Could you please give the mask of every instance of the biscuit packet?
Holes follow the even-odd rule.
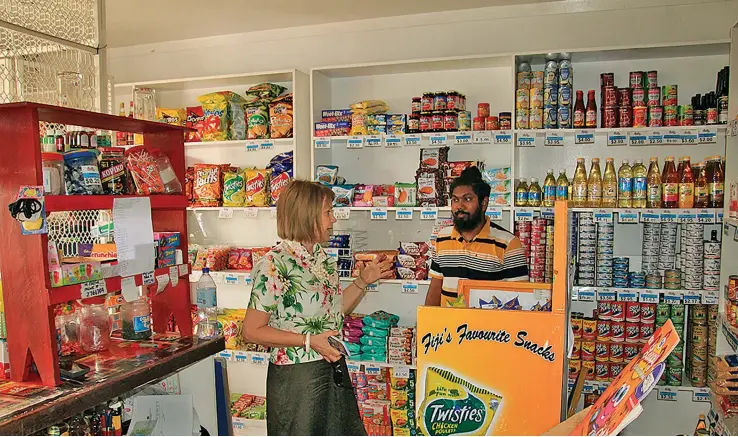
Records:
[[[399,183],[395,183],[395,207],[412,207],[416,206],[417,200],[417,188],[416,184],[412,183],[401,183],[397,182]]]

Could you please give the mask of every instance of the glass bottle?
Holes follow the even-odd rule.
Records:
[[[577,158],[577,164],[571,186],[572,186],[572,207],[586,207],[587,201],[587,176],[584,162],[585,162],[584,158]]]
[[[588,90],[588,99],[586,107],[585,118],[585,126],[588,128],[597,128],[597,106],[595,100],[595,90]]]
[[[694,179],[690,162],[691,158],[687,156],[681,158],[683,168],[681,173],[679,185],[679,200],[678,204],[679,208],[694,208]]]
[[[154,159],[159,169],[160,176],[164,185],[166,195],[167,194],[178,194],[182,193],[182,186],[176,175],[168,157],[157,148],[150,149],[150,153]]]
[[[603,189],[602,188],[602,178],[598,158],[592,158],[591,163],[591,167],[589,177],[587,183],[587,207],[599,208],[602,200]]]
[[[118,147],[122,146],[127,145],[127,138],[128,136],[126,132],[118,131],[116,133],[116,144]],[[125,107],[125,103],[121,101],[119,111],[119,116],[122,117],[126,117]]]
[[[557,191],[557,185],[556,180],[554,176],[553,169],[547,169],[547,175],[544,181],[543,192],[543,206],[548,207],[553,207],[557,197],[556,193]]]
[[[574,107],[573,118],[573,128],[585,128],[585,115],[586,111],[583,99],[583,90],[576,90],[576,102]]]
[[[146,297],[130,302],[127,302],[121,305],[120,314],[122,326],[121,334],[124,339],[129,340],[141,340],[150,339],[152,332],[151,328],[150,307]]]
[[[700,162],[695,164],[694,168],[696,173],[694,189],[694,208],[707,208],[709,201],[708,185],[706,173],[706,167],[704,162]]]
[[[97,304],[95,305],[87,305],[81,308],[80,325],[80,339],[81,347],[87,352],[96,352],[108,349],[110,342],[110,333],[109,316],[105,304]]]
[[[713,208],[723,208],[724,202],[724,174],[722,158],[720,155],[708,157],[708,170],[707,174],[708,190],[708,207]]]
[[[674,157],[668,156],[665,160],[664,168],[662,176],[662,208],[674,208],[678,207],[679,195],[679,176],[674,165]]]
[[[632,171],[628,160],[623,160],[621,166],[618,171],[618,207],[623,208],[632,208],[632,199],[633,177]]]
[[[135,136],[134,132],[127,132],[127,145],[134,145],[135,143]],[[128,117],[130,118],[134,118],[134,102],[130,101],[130,109]]]
[[[515,196],[515,206],[522,206],[520,207],[528,206],[528,187],[526,178],[520,178],[519,183],[516,189]]]
[[[531,178],[531,183],[529,187],[527,205],[533,207],[540,207],[542,202],[541,201],[541,188],[538,182],[538,178]]]
[[[651,157],[647,178],[647,190],[648,190],[646,202],[646,208],[662,208],[662,182],[657,157]]]
[[[557,181],[556,196],[556,200],[560,200],[567,201],[569,200],[569,181],[566,175],[566,169],[561,169]]]
[[[614,158],[606,158],[606,164],[603,179],[603,189],[601,206],[604,208],[613,208],[617,207],[618,180],[616,172],[614,168]]]
[[[633,177],[633,187],[632,204],[634,208],[645,208],[647,201],[647,170],[643,164],[641,159],[637,159],[632,169]]]

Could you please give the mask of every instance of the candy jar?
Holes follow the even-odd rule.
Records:
[[[150,306],[146,297],[131,302],[127,302],[121,305],[121,309],[122,337],[127,340],[145,340],[150,338],[152,333],[151,329]]]
[[[97,304],[84,306],[81,310],[80,323],[80,340],[83,350],[87,352],[96,352],[108,349],[110,342],[110,327],[109,323],[108,312],[104,304]]]
[[[60,356],[65,356],[80,352],[79,326],[77,314],[71,306],[64,308],[63,313],[56,316],[55,323],[58,335],[58,351]]]

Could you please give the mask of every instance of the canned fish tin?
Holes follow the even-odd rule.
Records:
[[[629,107],[621,106],[619,109],[619,127],[632,127],[633,121],[633,108]]]
[[[582,339],[587,340],[594,340],[597,335],[597,322],[594,318],[588,317],[583,318],[582,331]]]
[[[610,302],[611,313],[610,318],[611,321],[621,322],[625,322],[625,302],[613,301],[615,302]]]
[[[639,322],[641,319],[641,307],[640,303],[636,302],[626,302],[625,317],[626,322]]]
[[[581,357],[581,340],[575,340],[573,343],[572,355],[571,359],[580,359]]]
[[[559,85],[564,86],[571,86],[573,77],[571,61],[567,59],[562,59],[564,60],[559,61],[558,67],[559,81]]]
[[[630,88],[645,88],[645,80],[646,74],[642,71],[633,71],[629,73],[629,82]]]
[[[543,125],[543,108],[539,107],[530,109],[529,120],[529,129],[541,129]]]
[[[606,320],[597,320],[597,340],[600,342],[609,341],[611,337],[610,326],[610,321]]]
[[[532,88],[536,88],[543,89],[544,85],[544,72],[542,71],[533,71],[530,77],[530,87]]]
[[[581,360],[577,359],[570,359],[568,363],[568,375],[569,379],[576,379],[578,376],[582,368],[582,364]]]
[[[707,322],[707,305],[703,305],[692,305],[690,309],[691,313],[691,319],[695,325],[702,325],[706,326]]]
[[[529,129],[529,109],[516,109],[516,124],[517,128],[522,129]]]
[[[707,326],[702,326],[694,325],[691,330],[692,332],[691,339],[693,347],[706,346],[708,337],[708,330]]]
[[[673,323],[678,324],[683,324],[685,319],[685,304],[671,304],[670,313],[670,317]]]
[[[695,366],[691,369],[690,378],[690,382],[693,387],[705,387],[707,380],[707,369],[704,365],[702,366]]]
[[[682,344],[680,345],[676,345],[672,352],[667,358],[667,364],[670,366],[676,366],[680,367],[683,365],[684,355],[684,345]]]
[[[610,320],[611,311],[610,306],[610,302],[604,301],[598,301],[597,306],[598,313],[597,315],[599,320]]]
[[[626,337],[625,339],[626,343],[638,343],[640,338],[640,322],[625,322],[625,332]]]
[[[596,344],[595,340],[581,340],[581,357],[582,361],[594,361],[595,356]]]
[[[603,113],[603,118],[602,122],[603,126],[601,127],[609,128],[613,128],[618,127],[618,107],[605,107]]]
[[[585,376],[585,381],[590,381],[594,380],[595,376],[595,362],[593,361],[582,361],[581,368],[581,372],[584,372]]]
[[[571,102],[572,96],[572,88],[569,86],[565,86],[563,85],[559,87],[558,94],[558,104],[561,106],[567,106],[571,105],[572,101]]]
[[[583,318],[581,313],[572,313],[571,322],[572,330],[574,334],[574,339],[582,339],[583,322]]]
[[[623,345],[623,350],[624,354],[623,359],[625,363],[629,362],[639,354],[641,347],[639,344],[633,343],[629,344],[627,343]]]
[[[618,377],[620,373],[624,370],[625,364],[619,363],[611,363],[610,366],[610,373],[611,379],[614,379]]]
[[[702,345],[700,346],[694,346],[692,347],[690,359],[692,364],[706,364],[707,360],[707,345]]]
[[[682,386],[682,367],[668,367],[667,365],[666,372],[666,384],[669,386]]]
[[[633,127],[639,128],[648,126],[648,108],[644,107],[633,107],[632,112],[633,110]]]
[[[597,341],[595,347],[595,361],[601,362],[605,362],[609,361],[610,352],[609,343],[604,341]]]
[[[718,242],[705,242],[703,246],[704,248],[704,254],[706,258],[720,257],[721,249],[721,244]]]
[[[617,87],[613,86],[605,86],[603,92],[603,103],[605,108],[610,107],[616,107],[618,104],[618,94]]]
[[[663,108],[660,106],[653,106],[648,108],[648,127],[663,127]]]
[[[609,344],[609,362],[616,363],[623,362],[624,347],[623,343],[613,342]]]
[[[656,304],[656,317],[660,317],[669,318],[670,316],[671,306],[670,304],[661,302],[661,303]]]
[[[531,87],[531,83],[532,73],[528,71],[517,72],[517,89],[528,89]]]
[[[595,381],[601,382],[605,382],[609,381],[610,376],[609,363],[605,362],[596,362],[595,365]]]
[[[652,337],[654,333],[654,324],[652,323],[642,323],[640,326],[640,335],[639,342],[644,343]]]
[[[527,89],[517,89],[516,92],[516,109],[530,109],[530,96],[531,92]]]
[[[557,120],[559,128],[571,128],[572,126],[571,110],[570,106],[558,106],[558,118]]]
[[[530,108],[542,108],[544,104],[544,93],[543,89],[539,88],[531,88],[529,91],[529,104]]]
[[[625,341],[625,322],[619,322],[611,321],[610,324],[611,337],[611,341],[620,343]]]
[[[646,92],[643,88],[639,88],[637,89],[632,89],[632,107],[647,107]]]
[[[677,85],[663,85],[662,88],[662,105],[667,106],[674,105],[678,105],[678,89]]]

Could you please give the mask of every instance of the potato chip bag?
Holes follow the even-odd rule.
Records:
[[[178,108],[174,109],[170,108],[162,108],[156,107],[156,118],[158,122],[160,122],[172,125],[181,126],[185,125],[186,114],[184,108]]]
[[[205,120],[202,132],[202,141],[223,141],[231,139],[245,139],[245,122],[243,116],[243,99],[237,94],[230,91],[221,91],[203,95],[197,98],[201,104]],[[236,120],[236,127],[232,130],[233,120]]]
[[[224,179],[223,198],[223,206],[232,207],[240,207],[244,205],[245,198],[244,181],[243,172],[239,170],[234,172],[228,171],[224,172],[223,181]]]
[[[265,139],[270,137],[269,127],[268,129],[269,121],[269,112],[267,106],[263,104],[259,104],[246,107],[247,131],[247,139]]]
[[[192,107],[186,107],[186,113],[185,126],[198,130],[195,132],[190,132],[186,133],[186,142],[202,142],[202,134],[205,128],[205,118],[202,106],[194,106]]]
[[[221,331],[225,339],[225,345],[226,349],[240,349],[243,343],[242,334],[242,326],[246,311],[245,309],[225,309],[223,314],[218,316],[218,322],[221,326]]]
[[[220,185],[221,173],[221,166],[213,164],[194,164],[193,197],[193,205],[197,207],[217,207],[221,201],[221,189]]]
[[[244,206],[257,207],[265,207],[269,205],[269,193],[268,188],[270,170],[266,169],[244,169],[245,191],[245,199]]]
[[[418,417],[419,425],[423,435],[435,436],[440,435],[486,435],[501,401],[502,397],[476,386],[446,370],[442,370],[435,367],[428,367],[426,377],[424,399],[420,406]]]
[[[281,95],[286,89],[286,88],[280,85],[271,83],[262,83],[253,86],[246,90],[245,94],[257,97],[261,99],[273,99]]]
[[[273,101],[269,105],[269,130],[271,138],[291,138],[293,135],[293,99],[292,92]]]

